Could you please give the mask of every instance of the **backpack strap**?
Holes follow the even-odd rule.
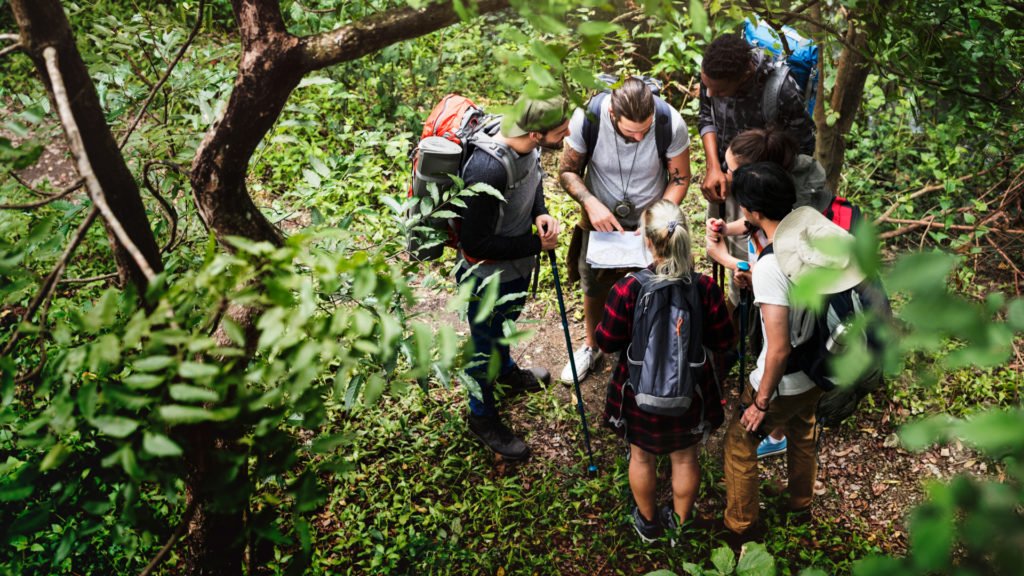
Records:
[[[672,140],[672,127],[671,106],[658,96],[654,94],[655,108],[654,128],[657,153],[662,162],[663,167],[667,168],[668,161],[667,152]],[[582,128],[582,136],[587,149],[584,165],[588,164],[596,145],[600,130],[602,107],[605,100],[611,93],[604,91],[594,96],[588,102]]]
[[[610,92],[602,91],[591,98],[587,105],[582,128],[582,136],[587,149],[586,155],[584,159],[584,166],[588,165],[596,145],[600,129],[601,119],[601,113],[603,102],[610,94]]]
[[[777,120],[779,109],[782,89],[786,81],[790,74],[790,67],[784,63],[778,63],[769,74],[762,95],[762,115],[766,126],[771,124]]]
[[[662,162],[663,167],[667,170],[668,162],[667,151],[672,139],[672,127],[671,106],[658,96],[654,96],[655,104],[655,112],[654,125],[656,144],[658,155]]]

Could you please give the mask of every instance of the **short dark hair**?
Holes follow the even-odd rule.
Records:
[[[746,73],[751,61],[752,46],[744,39],[734,33],[720,36],[714,40],[706,47],[703,55],[702,70],[709,78],[716,80],[738,80]]]
[[[773,162],[757,162],[741,167],[733,173],[732,186],[731,190],[738,204],[750,212],[758,211],[771,221],[779,221],[791,211],[796,201],[795,185],[791,177],[780,165]]]
[[[616,117],[623,118],[635,122],[644,122],[654,114],[655,106],[653,95],[643,80],[635,77],[628,77],[619,88],[613,90],[611,94],[611,108]]]
[[[763,129],[759,128],[747,130],[734,137],[729,146],[733,155],[742,160],[744,164],[756,162],[773,162],[780,165],[789,172],[792,168],[798,151],[797,142],[790,134],[780,127],[773,125]],[[734,169],[740,166],[729,166]]]

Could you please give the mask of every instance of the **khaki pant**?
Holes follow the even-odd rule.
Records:
[[[817,403],[822,391],[815,387],[805,392],[794,396],[778,396],[771,401],[762,426],[766,433],[779,426],[785,427],[788,440],[787,456],[789,505],[794,511],[810,507],[817,472],[814,432],[814,415]],[[759,440],[744,429],[737,413],[730,422],[726,432],[724,448],[724,468],[727,492],[727,503],[724,521],[727,528],[738,533],[743,533],[757,521],[759,510],[759,483],[758,460],[756,452]],[[741,396],[741,404],[751,405],[754,392],[749,383]]]

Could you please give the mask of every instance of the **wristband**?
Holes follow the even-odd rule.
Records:
[[[768,407],[767,404],[765,408],[761,408],[758,404],[757,402],[757,398],[755,396],[752,403],[754,407],[758,410],[763,413],[768,411]]]

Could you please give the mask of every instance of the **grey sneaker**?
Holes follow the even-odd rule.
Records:
[[[575,364],[577,377],[581,382],[587,376],[595,364],[599,356],[599,351],[585,345],[574,351],[573,357]],[[565,383],[573,383],[572,364],[567,362],[560,375],[560,380]]]
[[[470,414],[467,419],[468,427],[471,433],[477,437],[486,447],[499,454],[506,460],[513,461],[524,460],[530,456],[530,448],[519,438],[496,416],[477,416]]]
[[[638,507],[634,506],[632,512],[634,527],[641,540],[646,543],[652,543],[662,535],[662,528],[657,521],[649,521],[645,519],[639,511]]]

